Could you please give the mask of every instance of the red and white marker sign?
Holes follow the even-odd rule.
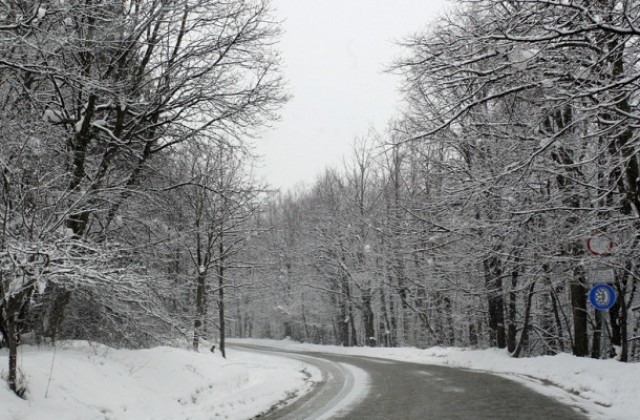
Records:
[[[615,244],[609,237],[602,233],[596,233],[587,240],[587,248],[591,254],[595,256],[599,256],[608,255],[614,248]]]

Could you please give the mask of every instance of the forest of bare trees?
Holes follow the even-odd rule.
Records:
[[[17,348],[25,339],[40,343],[69,338],[89,339],[130,347],[166,342],[177,337],[189,337],[197,348],[204,316],[202,277],[216,277],[218,296],[223,298],[225,260],[234,254],[247,236],[244,226],[255,210],[259,190],[246,163],[247,139],[261,125],[271,120],[285,98],[275,46],[279,29],[266,1],[219,1],[12,0],[0,2],[0,163],[2,173],[0,195],[0,344],[10,349],[9,388],[22,392],[17,370]]]
[[[264,267],[271,267],[259,277],[264,286],[280,290],[262,298],[243,288],[239,300],[262,301],[235,321],[234,334],[277,337],[290,336],[298,340],[349,345],[425,346],[444,345],[505,348],[514,356],[567,353],[598,358],[615,357],[623,361],[640,359],[639,234],[638,134],[640,3],[629,1],[460,1],[459,8],[427,31],[405,39],[405,55],[392,66],[402,76],[406,110],[384,133],[370,133],[357,142],[342,168],[328,169],[310,189],[281,195],[262,219],[272,230],[261,238]],[[595,282],[611,283],[617,294],[616,304],[608,311],[594,311],[586,296]],[[585,246],[590,237],[611,244],[604,255],[592,255]],[[240,325],[250,322],[250,332]]]
[[[274,118],[286,98],[277,52],[278,27],[267,0],[153,0],[0,0],[0,346],[10,349],[8,384],[17,394],[23,393],[17,368],[20,343],[50,344],[63,339],[86,339],[133,348],[185,339],[197,349],[203,338],[217,341],[223,354],[225,336],[279,338],[348,346],[456,346],[505,348],[515,357],[570,352],[578,356],[640,361],[640,138],[640,2],[629,0],[465,0],[424,33],[416,33],[403,41],[404,55],[388,68],[402,79],[403,109],[383,133],[372,131],[358,139],[341,167],[326,169],[313,185],[275,194],[255,179],[249,139]],[[595,281],[613,285],[617,302],[609,311],[594,311],[586,296]],[[590,237],[608,243],[607,251],[594,256],[585,246]]]

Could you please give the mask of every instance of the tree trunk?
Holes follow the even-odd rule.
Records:
[[[45,333],[51,340],[52,344],[54,344],[57,338],[61,326],[64,319],[65,310],[71,299],[71,292],[60,287],[53,285],[50,290],[52,297],[50,303],[51,306],[48,312]]]
[[[584,270],[581,266],[577,266],[574,270],[572,282],[570,288],[573,317],[574,340],[573,347],[573,355],[580,357],[585,357],[589,355],[588,325],[587,312],[587,289],[585,285],[585,279]]]
[[[350,343],[349,338],[349,316],[348,305],[344,296],[341,296],[340,303],[340,307],[338,323],[339,342],[338,344],[342,346],[349,346]]]
[[[611,343],[612,347],[610,357],[617,357],[622,361],[627,361],[622,359],[623,355],[623,345],[626,344],[626,337],[624,339],[622,335],[626,336],[626,317],[624,315],[627,309],[623,310],[624,302],[624,295],[621,295],[620,288],[616,287],[618,295],[615,303],[609,311],[611,327]],[[625,355],[624,355],[626,360],[626,354]]]
[[[531,308],[532,306],[532,300],[534,292],[536,282],[534,281],[530,284],[527,295],[527,300],[524,317],[523,324],[520,337],[513,352],[512,351],[511,356],[517,358],[519,357],[525,342],[527,341]]]
[[[453,318],[453,310],[451,300],[448,295],[443,293],[441,296],[442,300],[445,323],[446,325],[443,331],[445,334],[444,340],[445,339],[444,343],[449,346],[455,346],[455,328]]]
[[[357,331],[356,331],[352,305],[350,303],[349,308],[349,315],[350,337],[350,346],[358,346],[358,342]]]
[[[245,331],[246,319],[246,314],[243,318],[242,312],[243,313],[241,305],[241,300],[239,294],[235,292],[236,300],[236,309],[237,329],[236,333],[238,338],[245,338],[246,330]],[[236,285],[234,282],[234,290],[238,290]],[[304,309],[303,311],[303,319],[304,317]]]
[[[558,305],[558,299],[556,291],[553,287],[553,285],[550,285],[551,293],[551,300],[553,313],[556,327],[557,347],[560,352],[564,352],[564,340],[563,333],[564,329],[560,317],[560,313]]]
[[[468,326],[469,343],[471,347],[476,347],[478,344],[478,334],[475,327],[474,322],[473,320],[470,320]]]
[[[601,347],[602,343],[601,341],[603,326],[603,321],[604,319],[603,312],[599,310],[594,310],[595,327],[593,333],[591,356],[591,358],[598,359],[601,357]]]
[[[400,321],[399,326],[402,326],[398,330],[398,341],[401,346],[407,345],[409,334],[408,315],[409,317],[408,293],[408,289],[406,286],[406,281],[404,277],[404,273],[402,273],[402,277],[398,277],[398,294],[400,298],[400,313],[399,311]]]
[[[395,343],[393,340],[393,324],[391,318],[390,320],[389,311],[387,308],[386,296],[384,288],[380,288],[380,294],[382,317],[384,321],[383,325],[380,328],[380,333],[383,337],[384,341],[386,347],[395,347]]]
[[[351,289],[349,283],[349,276],[342,272],[342,290],[344,295],[343,298],[343,304],[345,311],[345,317],[343,321],[345,325],[346,335],[345,335],[347,346],[358,346],[357,338],[354,321],[353,312],[353,306],[352,302]]]
[[[558,353],[560,347],[559,340],[561,329],[559,322],[559,316],[553,289],[553,285],[550,278],[550,270],[548,264],[542,264],[542,269],[545,275],[541,278],[544,289],[543,288],[542,298],[538,300],[539,304],[539,318],[541,337],[546,350],[543,352],[548,355],[554,355]]]
[[[511,288],[509,292],[508,330],[507,333],[507,348],[510,353],[514,352],[516,348],[516,333],[517,335],[516,326],[517,304],[517,295],[516,291],[518,280],[518,272],[515,268],[512,272],[511,281]]]
[[[196,310],[194,322],[193,349],[194,351],[198,351],[200,338],[202,337],[205,309],[205,288],[206,272],[199,267],[199,272],[197,277],[196,304]]]
[[[20,396],[17,383],[17,359],[19,335],[16,325],[13,305],[11,304],[13,299],[10,298],[7,305],[6,331],[9,350],[9,367],[8,382],[10,390]]]
[[[365,341],[366,345],[371,346],[376,346],[374,319],[374,314],[371,305],[371,301],[372,299],[370,291],[364,293],[362,298],[364,331],[365,337]]]
[[[397,315],[395,301],[393,296],[389,296],[389,305],[390,327],[389,332],[390,336],[391,346],[394,347],[398,346],[400,344],[399,337],[399,332]]]
[[[504,303],[502,283],[502,271],[500,267],[500,261],[496,256],[486,258],[484,262],[485,274],[485,281],[488,297],[488,302],[489,322],[492,345],[502,348],[506,348],[506,338],[504,316]]]
[[[303,323],[304,335],[305,342],[309,342],[310,338],[307,322],[305,310],[304,299],[304,293],[301,293],[301,314]]]
[[[9,350],[9,364],[8,381],[9,389],[22,398],[26,390],[19,386],[17,370],[18,362],[18,347],[20,343],[20,327],[18,321],[18,315],[25,299],[28,301],[31,292],[26,289],[12,296],[7,297],[5,301],[6,317],[4,320],[7,343]]]
[[[225,338],[226,338],[225,314],[224,297],[224,272],[225,268],[224,265],[225,261],[224,256],[224,247],[222,234],[220,234],[220,240],[219,251],[220,253],[218,267],[217,265],[218,273],[218,287],[219,331],[219,347],[223,358],[226,358]]]

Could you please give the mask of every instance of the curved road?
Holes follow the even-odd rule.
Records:
[[[535,392],[516,382],[495,375],[439,366],[419,364],[364,357],[319,353],[286,351],[260,346],[233,344],[240,350],[259,351],[295,358],[316,366],[323,372],[323,379],[312,392],[286,407],[261,417],[265,419],[287,419],[291,420],[316,419],[443,419],[510,419],[544,419],[583,420],[587,418],[575,409]]]

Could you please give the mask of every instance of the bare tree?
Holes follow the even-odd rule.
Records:
[[[0,86],[1,104],[2,222],[3,283],[0,293],[1,320],[3,325],[29,312],[29,298],[38,282],[29,280],[17,290],[15,279],[25,277],[42,279],[47,296],[44,319],[58,325],[74,292],[91,294],[72,281],[51,281],[61,265],[73,267],[71,273],[62,270],[69,279],[80,279],[72,274],[90,270],[97,278],[105,266],[94,267],[89,263],[102,255],[121,267],[133,267],[143,276],[163,262],[144,264],[139,251],[145,237],[136,242],[121,235],[141,227],[165,229],[142,216],[136,201],[140,204],[166,187],[158,185],[157,167],[175,153],[181,153],[180,146],[205,137],[226,136],[233,139],[252,134],[255,128],[271,119],[284,98],[275,47],[279,28],[270,15],[268,0],[219,2],[214,0],[165,1],[12,1],[0,3]],[[43,255],[48,269],[41,269],[42,259],[34,257],[31,269],[24,265],[32,255]],[[133,306],[99,300],[107,306],[133,310]],[[125,290],[132,285],[130,278],[112,283]],[[126,252],[120,249],[126,243],[132,247]],[[112,290],[112,296],[126,296]],[[122,222],[123,214],[132,217]]]

